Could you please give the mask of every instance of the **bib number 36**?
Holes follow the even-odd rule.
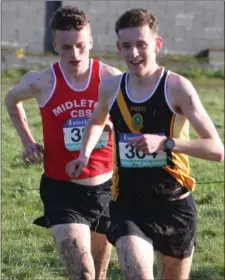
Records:
[[[136,157],[140,159],[141,159],[145,158],[146,154],[145,156],[144,152],[140,151],[135,148],[134,147],[133,145],[129,144],[128,143],[125,147],[125,148],[127,151],[125,154],[125,155],[128,159],[132,159]]]
[[[160,151],[161,152],[156,152],[152,154],[146,154],[142,151],[136,149],[133,145],[129,144],[129,140],[138,135],[132,134],[120,134],[119,139],[119,155],[121,167],[128,168],[141,168],[145,167],[149,168],[154,167],[161,167],[167,165],[167,156],[166,152]]]

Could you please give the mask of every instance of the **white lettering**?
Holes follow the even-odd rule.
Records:
[[[86,107],[87,105],[87,100],[83,99],[82,98],[80,105],[81,103],[81,107]]]
[[[68,101],[60,105],[54,109],[53,110],[54,115],[57,116],[66,111],[70,110],[74,108],[85,108],[83,109],[85,110],[80,110],[80,114],[86,116],[90,116],[92,112],[92,110],[91,109],[84,109],[86,108],[91,108],[94,106],[95,108],[97,104],[98,103],[93,100],[90,100],[82,99],[79,101],[75,100],[71,101]],[[71,112],[71,116],[76,117],[80,116],[79,115],[79,110],[74,110],[72,111]]]
[[[89,117],[91,116],[92,112],[89,108],[87,111],[86,109],[86,116]]]
[[[74,100],[74,106],[75,108],[79,108],[81,106],[79,105],[77,100]]]
[[[93,100],[88,100],[88,106],[89,108],[93,106],[94,102]]]
[[[66,109],[69,110],[73,107],[73,103],[71,102],[66,102],[65,105]]]
[[[85,110],[75,110],[71,111],[71,117],[75,118],[77,117],[81,117],[79,118],[84,117],[90,117],[92,113],[93,112],[89,109]]]
[[[66,110],[66,109],[63,103],[61,106],[62,107],[65,112]]]
[[[56,116],[62,113],[63,111],[59,105],[56,109],[53,109],[53,112],[55,116]]]
[[[79,110],[78,113],[79,118],[80,117],[84,117],[85,115],[85,111],[83,110]]]
[[[72,112],[71,110],[71,117],[77,117],[77,110],[73,110]]]

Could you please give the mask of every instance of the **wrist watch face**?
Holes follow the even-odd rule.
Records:
[[[168,150],[172,150],[174,148],[175,144],[174,140],[172,139],[167,139],[165,143],[165,149]]]

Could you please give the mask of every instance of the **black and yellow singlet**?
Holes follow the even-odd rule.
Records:
[[[190,170],[188,160],[188,156],[180,153],[168,153],[161,151],[150,155],[146,155],[142,152],[137,150],[127,142],[139,134],[154,134],[163,135],[185,140],[189,140],[189,123],[186,118],[173,112],[167,101],[166,87],[168,72],[162,69],[162,74],[155,88],[146,100],[139,102],[134,102],[129,96],[127,90],[127,85],[128,73],[124,73],[122,77],[118,93],[110,111],[110,115],[114,126],[115,162],[116,166],[114,176],[114,198],[116,198],[118,191],[118,185],[121,175],[129,180],[133,180],[138,177],[141,185],[141,180],[147,180],[156,182],[161,180],[161,174],[157,171],[162,170],[170,177],[172,176],[183,187],[187,190],[192,191],[195,186],[195,180],[189,176]]]

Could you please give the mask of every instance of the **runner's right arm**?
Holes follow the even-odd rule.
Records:
[[[25,100],[30,99],[35,97],[35,94],[39,94],[38,84],[36,83],[38,74],[33,72],[27,72],[22,78],[20,82],[11,89],[8,93],[5,98],[5,103],[8,113],[13,124],[16,129],[19,136],[24,147],[23,160],[27,163],[32,163],[39,162],[41,157],[41,153],[43,153],[43,147],[35,142],[28,125],[28,123],[24,109],[22,105],[22,101]]]
[[[110,104],[113,98],[115,91],[115,87],[112,86],[116,83],[111,83],[116,80],[117,80],[118,75],[113,77],[107,78],[102,80],[99,87],[99,100],[97,105],[87,123],[85,127],[82,139],[80,154],[81,159],[82,158],[89,158],[89,157],[101,135],[107,121],[109,117]]]

